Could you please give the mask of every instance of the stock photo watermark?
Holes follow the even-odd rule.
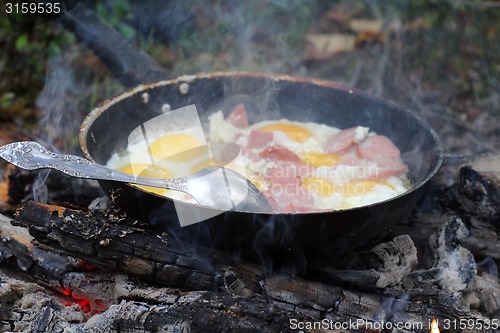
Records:
[[[20,33],[25,25],[25,21],[29,21],[34,26],[43,24],[49,21],[55,20],[63,16],[67,12],[71,10],[74,6],[78,4],[78,0],[49,0],[45,1],[21,0],[1,0],[0,2],[1,6],[0,13],[6,15],[11,29],[13,33]]]

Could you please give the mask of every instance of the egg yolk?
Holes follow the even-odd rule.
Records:
[[[167,178],[171,178],[172,176],[168,171],[158,166],[139,163],[135,163],[124,166],[118,170],[118,171],[136,176],[161,179]],[[160,195],[165,195],[169,192],[167,190],[160,188],[145,186],[136,186],[146,191],[154,193]]]
[[[275,123],[258,128],[258,130],[263,131],[271,132],[278,131],[284,132],[292,141],[299,142],[305,142],[308,138],[312,136],[312,133],[307,129],[301,126],[295,124],[287,123]]]
[[[170,134],[161,137],[152,143],[150,146],[151,153],[156,157],[160,159],[164,159],[170,156],[192,149],[203,145],[204,144],[192,136],[184,134]],[[185,156],[184,158],[189,158],[189,156]]]
[[[303,161],[308,164],[311,165],[319,167],[324,166],[332,166],[338,163],[341,159],[341,157],[336,155],[331,154],[319,153],[306,153],[303,157]]]

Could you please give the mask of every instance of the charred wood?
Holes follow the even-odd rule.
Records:
[[[413,267],[417,264],[417,251],[411,238],[407,235],[401,235],[396,237],[388,242],[379,244],[370,250],[361,252],[353,257],[345,269],[338,270],[326,268],[320,270],[325,273],[330,280],[335,282],[340,285],[353,286],[361,290],[371,291],[381,289],[399,284],[403,276],[411,271]]]
[[[500,165],[500,155],[488,155],[472,159],[460,165],[460,168],[454,171],[454,175],[448,178],[453,182],[453,190],[449,191],[452,197],[448,201],[455,201],[458,206],[453,213],[461,216],[469,231],[469,235],[462,242],[474,255],[477,258],[491,257],[497,259],[497,265],[500,258]]]
[[[427,261],[429,257],[427,253],[432,252],[428,243],[429,237],[455,216],[460,217],[468,230],[468,235],[461,240],[461,245],[471,251],[477,261],[487,257],[496,258],[498,266],[500,258],[500,230],[498,221],[500,217],[499,193],[500,189],[500,173],[498,165],[500,157],[495,155],[476,158],[456,158],[452,160],[448,160],[431,183],[430,192],[418,206],[410,218],[402,221],[392,229],[396,234],[409,233],[417,248],[419,256],[419,262],[427,266],[433,265]]]
[[[166,234],[158,235],[148,230],[142,222],[130,218],[112,209],[107,211],[83,211],[31,202],[20,208],[15,224],[27,227],[39,247],[81,259],[95,266],[124,273],[65,271],[58,281],[61,290],[71,290],[73,297],[87,297],[93,308],[111,307],[99,317],[110,331],[155,328],[178,330],[188,327],[196,331],[203,331],[203,327],[221,328],[227,325],[240,330],[250,327],[265,331],[264,322],[272,321],[275,328],[289,327],[290,317],[307,321],[330,320],[334,322],[363,318],[367,322],[393,321],[426,322],[433,318],[452,318],[456,316],[474,316],[482,318],[477,310],[489,308],[488,313],[495,314],[498,308],[494,297],[486,297],[494,290],[486,276],[478,277],[470,261],[470,257],[460,244],[466,236],[463,223],[456,221],[439,230],[436,236],[436,265],[430,270],[407,272],[415,266],[415,248],[409,236],[400,236],[356,257],[352,262],[352,272],[359,268],[365,274],[376,273],[371,281],[379,292],[357,292],[341,287],[334,278],[317,282],[292,276],[266,276],[257,266],[232,262],[230,258],[214,251],[199,254],[182,247]],[[448,255],[465,254],[460,257],[462,268],[472,268],[466,276],[464,295],[444,289],[446,281],[436,280],[436,270],[450,270]],[[394,274],[391,278],[384,277],[385,289],[376,286],[383,274]],[[194,299],[192,303],[175,303],[186,295]],[[154,283],[146,287],[132,276]],[[121,321],[112,316],[113,310],[128,320]],[[401,266],[394,272],[390,273],[390,263]],[[133,320],[121,311],[135,312]],[[143,311],[153,310],[151,317]],[[442,236],[452,237],[446,242]],[[407,251],[406,256],[398,251]],[[147,316],[150,321],[141,321]],[[169,315],[178,312],[174,318]],[[232,313],[228,320],[227,313]]]
[[[477,217],[490,221],[496,230],[500,230],[500,223],[497,221],[500,216],[500,155],[492,155],[490,156],[483,156],[468,163],[460,169],[460,178],[462,193],[458,198],[463,209]]]
[[[65,255],[73,256],[95,266],[121,271],[154,283],[193,290],[218,290],[224,282],[224,273],[230,269],[231,260],[209,251],[201,251],[197,252],[190,247],[183,247],[167,234],[160,235],[145,228],[142,222],[132,219],[117,211],[82,211],[32,202],[28,202],[22,209],[18,210],[16,224],[26,227],[41,245]],[[248,278],[246,285],[251,291],[257,291],[260,272],[251,270],[248,266],[239,266],[236,270],[233,266],[232,271],[237,271],[240,279]]]
[[[86,207],[97,197],[103,194],[95,181],[86,180],[61,176],[58,172],[45,170],[39,171],[27,171],[17,168],[12,165],[8,165],[4,172],[4,176],[3,180],[0,184],[0,209],[4,212],[12,212],[22,204],[34,198],[34,188],[38,177],[45,178],[40,190],[39,200],[43,197],[44,201],[54,203],[66,203],[67,206],[70,201],[72,206],[81,208]]]
[[[429,290],[434,290],[438,299],[444,303],[455,304],[450,310],[457,316],[463,316],[473,310],[481,310],[489,316],[500,316],[500,308],[497,301],[491,298],[491,295],[498,295],[500,291],[499,286],[498,275],[489,272],[478,275],[476,262],[472,253],[463,245],[467,239],[469,232],[465,225],[459,217],[453,217],[432,236],[430,241],[434,256],[434,265],[428,270],[417,270],[405,275],[402,285],[404,289],[411,290],[415,294],[429,295]]]

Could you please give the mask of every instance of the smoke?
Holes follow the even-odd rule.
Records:
[[[46,81],[43,89],[39,95],[36,102],[36,107],[40,110],[41,114],[37,138],[42,144],[54,149],[54,143],[59,144],[73,141],[69,137],[69,132],[74,131],[75,122],[78,118],[71,114],[72,106],[68,104],[69,96],[74,97],[78,92],[72,72],[63,62],[63,57],[59,56],[48,59],[47,70]],[[48,191],[45,183],[50,173],[50,170],[43,170],[38,172],[32,189],[34,200],[43,203],[47,203],[48,197]],[[74,135],[74,132],[70,134]]]
[[[98,100],[109,96],[97,96],[103,84],[95,80],[95,74],[99,67],[95,65],[96,58],[87,51],[79,47],[72,47],[67,49],[63,49],[58,53],[49,57],[46,64],[46,74],[44,86],[38,96],[35,104],[39,115],[39,122],[38,127],[34,135],[36,140],[42,145],[53,151],[71,154],[81,155],[78,143],[79,128],[84,117],[90,109],[90,105],[96,106]],[[37,174],[33,188],[33,196],[34,200],[45,203],[52,197],[46,187],[46,181],[56,172],[47,170],[43,170]],[[108,82],[107,93],[113,94],[114,85]],[[78,192],[76,188],[82,183],[72,182],[71,186],[75,186],[74,193]]]
[[[403,312],[408,303],[409,299],[409,295],[405,293],[400,296],[396,297],[389,297],[381,303],[381,307],[382,311],[377,315],[379,321],[384,321],[395,319],[397,319],[392,317],[397,316],[399,312]]]
[[[48,191],[47,187],[45,183],[50,173],[50,170],[42,170],[37,173],[32,189],[33,199],[38,202],[45,203],[49,202],[48,201]]]
[[[498,279],[498,268],[496,262],[493,258],[488,256],[484,258],[484,259],[477,263],[477,268],[479,273],[484,272],[490,275],[495,279]]]
[[[81,118],[77,113],[79,103],[82,96],[83,87],[78,85],[72,68],[66,61],[65,56],[61,55],[50,58],[47,64],[47,73],[44,87],[37,99],[36,106],[41,113],[37,138],[47,144],[53,146],[57,146],[64,149],[74,148],[74,138],[80,125]]]
[[[209,72],[224,70],[236,70],[289,73],[299,66],[302,50],[300,46],[300,40],[310,21],[313,1],[274,1],[237,3],[226,1],[200,2],[193,2],[191,7],[196,19],[195,29],[185,32],[178,37],[175,44],[170,47],[175,52],[176,58],[171,71],[174,76],[188,73]]]

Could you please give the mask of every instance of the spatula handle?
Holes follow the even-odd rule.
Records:
[[[50,151],[36,142],[32,141],[25,141],[21,142],[16,142],[0,147],[0,157],[22,169],[29,170],[44,169],[48,168],[57,170],[72,177],[115,181],[175,190],[182,191],[186,191],[186,181],[185,177],[181,178],[165,179],[159,179],[139,177],[124,173],[99,165],[86,159],[75,155],[61,154]]]

